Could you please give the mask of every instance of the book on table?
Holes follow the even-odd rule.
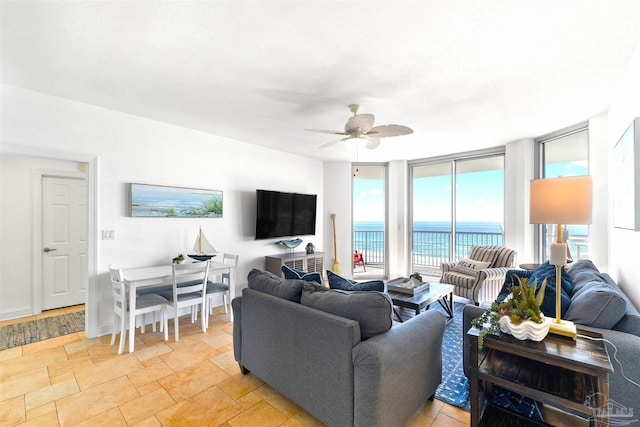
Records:
[[[417,282],[408,278],[399,278],[390,281],[387,283],[387,287],[388,291],[400,292],[405,294],[414,295],[417,293],[425,291],[429,289],[429,282]]]

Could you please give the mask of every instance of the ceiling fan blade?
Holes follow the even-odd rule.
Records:
[[[374,127],[370,129],[367,133],[368,136],[376,137],[378,138],[398,136],[405,135],[413,133],[412,129],[408,127],[400,125],[391,124],[389,125],[383,125]]]
[[[377,148],[380,144],[380,139],[378,138],[367,137],[367,142],[365,148],[369,149],[373,149]]]
[[[334,140],[328,142],[320,146],[319,148],[326,148],[336,144],[343,141],[350,139],[350,137],[346,137],[348,138],[341,138]]]
[[[316,129],[305,129],[305,131],[309,131],[311,132],[327,134],[344,135],[348,135],[347,133],[339,131],[326,130]]]
[[[349,133],[351,131],[359,129],[362,133],[368,132],[373,126],[374,120],[374,116],[371,114],[357,114],[350,118],[345,125],[345,132]]]

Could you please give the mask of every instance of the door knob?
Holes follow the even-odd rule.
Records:
[[[53,251],[55,251],[58,249],[54,249],[46,247],[47,248],[45,248],[42,250],[46,253]]]

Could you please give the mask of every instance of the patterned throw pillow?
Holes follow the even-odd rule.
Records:
[[[326,270],[330,289],[338,289],[348,291],[375,291],[384,292],[385,283],[381,280],[374,280],[363,282],[359,282],[347,279],[336,274],[329,270]]]
[[[318,272],[312,272],[308,273],[301,270],[293,269],[285,265],[281,265],[281,270],[283,273],[285,279],[298,279],[303,280],[308,282],[312,282],[320,284],[323,284],[324,282],[320,273]]]
[[[488,268],[492,262],[488,261],[476,261],[468,258],[464,258],[456,263],[453,268],[453,271],[467,275],[474,276],[482,269]]]

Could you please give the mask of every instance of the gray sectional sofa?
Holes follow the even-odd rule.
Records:
[[[640,408],[640,363],[640,313],[610,276],[601,272],[590,260],[580,260],[570,265],[562,281],[570,280],[572,287],[568,297],[570,301],[563,318],[572,321],[583,328],[592,330],[602,334],[603,338],[610,342],[606,344],[614,371],[609,380],[609,398],[611,402],[640,414]],[[463,338],[464,372],[469,376],[469,340],[465,332],[471,327],[471,320],[478,317],[484,312],[483,308],[470,304],[464,307],[463,316]],[[530,277],[534,272],[516,271],[519,277]],[[640,425],[637,421],[632,425]]]
[[[265,271],[254,269],[248,274],[248,286],[232,303],[234,318],[234,355],[244,374],[249,371],[329,426],[402,426],[429,399],[433,398],[442,376],[441,353],[445,319],[441,313],[434,311],[421,314],[406,322],[397,324],[392,321],[392,305],[388,295],[381,292],[352,292],[328,289],[321,285],[301,280],[285,280]]]

